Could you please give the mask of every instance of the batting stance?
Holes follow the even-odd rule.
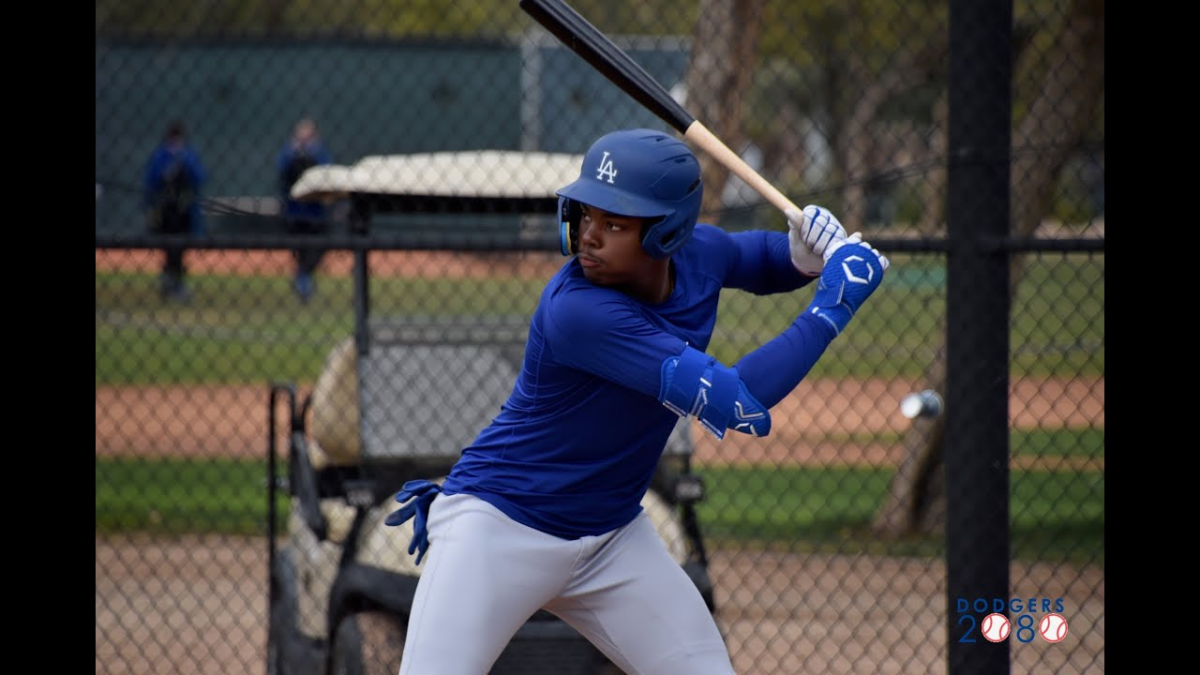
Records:
[[[559,191],[562,251],[572,257],[545,286],[530,326],[522,370],[502,411],[464,450],[443,485],[411,480],[395,498],[405,505],[386,519],[391,526],[416,517],[409,552],[429,556],[417,586],[400,674],[477,675],[486,674],[519,627],[541,607],[564,619],[627,673],[697,675],[734,673],[724,641],[697,588],[668,552],[640,503],[678,416],[693,416],[719,439],[729,430],[764,437],[771,431],[770,409],[798,384],[879,283],[890,262],[857,235],[849,236],[833,214],[815,205],[787,213],[789,233],[754,231],[731,233],[697,221],[702,195],[700,168],[688,145],[661,131],[638,129],[613,132],[598,139],[585,154],[579,178]],[[782,333],[730,366],[706,354],[723,287],[761,295],[793,291],[819,279],[811,304]]]

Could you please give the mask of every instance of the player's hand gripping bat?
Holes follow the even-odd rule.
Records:
[[[650,111],[677,130],[688,140],[711,156],[750,186],[781,211],[801,211],[798,207],[767,181],[673,99],[668,91],[608,38],[562,0],[519,0],[521,8],[598,71]]]

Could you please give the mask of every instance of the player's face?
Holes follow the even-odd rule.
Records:
[[[652,259],[641,247],[642,218],[615,215],[583,204],[581,221],[579,227],[579,249],[578,258],[587,279],[597,285],[620,286],[639,283],[647,274],[648,265]]]

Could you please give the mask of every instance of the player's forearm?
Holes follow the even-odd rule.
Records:
[[[753,396],[768,409],[774,406],[795,388],[808,373],[837,334],[833,327],[816,316],[806,313],[801,315],[779,335],[757,349],[744,356],[735,366],[742,381]]]
[[[732,235],[739,250],[739,266],[732,274],[728,286],[741,289],[757,295],[763,295],[793,291],[812,282],[815,278],[800,274],[792,264],[787,236],[781,233],[760,231],[739,232]]]
[[[824,254],[825,265],[813,301],[782,334],[742,359],[736,366],[739,377],[749,393],[768,410],[780,401],[803,379],[837,334],[844,330],[860,306],[879,285],[890,262],[857,233],[844,239],[836,240],[827,247]]]

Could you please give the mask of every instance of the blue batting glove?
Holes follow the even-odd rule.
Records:
[[[806,311],[825,320],[840,334],[861,305],[879,285],[890,264],[888,259],[867,243],[861,241],[861,234],[857,233],[845,239],[833,242],[825,253],[825,266],[819,279],[817,292]]]
[[[429,507],[431,503],[441,491],[440,486],[427,480],[413,480],[405,483],[394,499],[399,503],[409,502],[401,508],[388,515],[385,519],[385,525],[398,526],[415,516],[413,537],[408,548],[408,554],[418,553],[415,564],[419,565],[429,546],[427,527]]]

